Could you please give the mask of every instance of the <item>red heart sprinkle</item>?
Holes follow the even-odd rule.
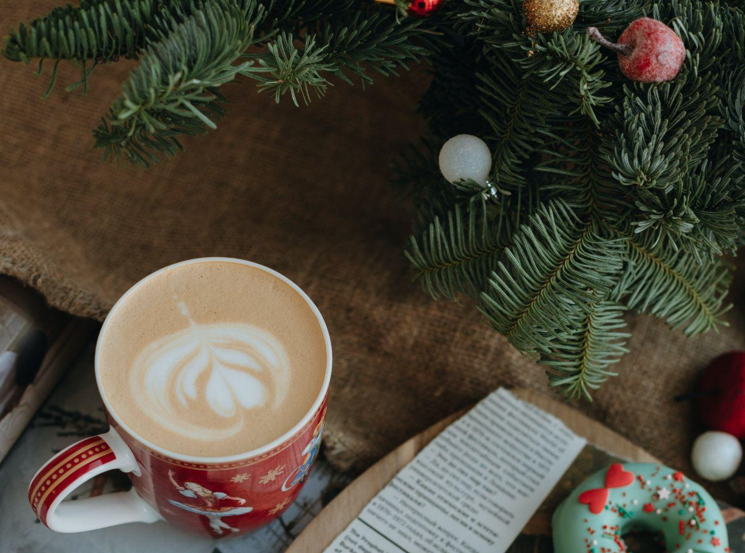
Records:
[[[633,483],[634,479],[634,475],[630,472],[624,470],[622,464],[617,463],[610,466],[606,475],[605,486],[610,489],[624,487]]]
[[[579,502],[583,504],[588,504],[591,513],[598,514],[602,512],[607,502],[609,494],[609,490],[605,488],[598,488],[585,491],[579,497]]]

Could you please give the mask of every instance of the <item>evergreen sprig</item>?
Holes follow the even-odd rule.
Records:
[[[323,46],[319,47],[314,37],[307,37],[301,50],[294,45],[293,35],[282,34],[275,43],[268,45],[269,54],[254,56],[247,54],[255,60],[257,64],[247,63],[243,70],[243,74],[251,77],[259,83],[259,90],[272,92],[278,103],[282,96],[289,92],[295,105],[299,106],[298,97],[299,95],[307,105],[311,100],[310,90],[315,91],[318,97],[323,97],[330,82],[322,75],[329,72],[331,68]]]
[[[41,76],[44,60],[55,60],[49,85],[43,97],[48,97],[55,85],[60,61],[71,61],[81,66],[81,81],[83,91],[87,91],[88,77],[97,64],[117,60],[121,57],[136,59],[146,42],[148,26],[154,23],[158,16],[159,0],[145,0],[131,3],[120,0],[82,0],[79,8],[69,5],[53,9],[47,16],[35,19],[27,26],[22,24],[8,36],[2,54],[10,60],[28,64],[35,60],[39,61],[37,74]]]
[[[248,61],[238,65],[233,64],[251,44],[255,28],[263,19],[265,11],[252,2],[243,3],[238,0],[213,0],[202,6],[184,21],[163,32],[162,39],[149,45],[143,54],[141,63],[131,74],[124,84],[122,97],[115,101],[107,117],[95,132],[96,146],[105,149],[105,156],[119,157],[123,151],[131,161],[146,164],[158,161],[155,152],[169,156],[180,150],[179,135],[196,135],[216,126],[213,120],[222,116],[224,111],[215,103],[223,98],[217,88],[231,81],[248,66]]]
[[[499,256],[506,246],[505,237],[509,235],[507,229],[490,227],[487,203],[488,199],[483,198],[484,191],[480,191],[473,201],[474,205],[463,207],[457,204],[442,223],[438,216],[419,238],[411,238],[407,256],[417,270],[423,284],[434,298],[444,296],[454,300],[461,293],[475,298],[488,281],[492,271],[496,269]],[[467,211],[468,220],[464,220],[463,211]]]
[[[117,56],[135,57],[146,42],[147,27],[154,23],[164,2],[160,0],[141,0],[134,2],[119,0],[82,0],[77,8],[69,4],[64,7],[54,8],[48,15],[35,19],[27,25],[22,23],[7,36],[3,55],[10,60],[29,63],[33,60],[42,60],[46,59],[79,61],[94,60],[108,61]]]
[[[621,238],[604,235],[604,229],[594,221],[583,221],[562,200],[554,200],[539,207],[527,224],[522,225],[513,236],[514,245],[507,248],[482,295],[482,309],[492,326],[505,336],[520,350],[527,353],[551,352],[555,342],[576,330],[576,318],[591,313],[595,304],[609,296],[622,269],[626,256],[626,246]]]
[[[589,313],[575,313],[571,332],[558,341],[549,352],[542,352],[539,360],[549,368],[549,385],[563,390],[565,394],[571,397],[591,397],[591,392],[597,389],[611,376],[617,375],[608,369],[611,365],[619,362],[621,357],[628,352],[626,345],[630,334],[622,331],[627,325],[623,318],[626,308],[620,303],[610,300],[603,300],[593,304]]]
[[[96,147],[104,149],[104,158],[125,158],[136,164],[151,165],[182,150],[179,136],[205,134],[224,114],[225,99],[219,88],[241,76],[256,82],[259,90],[271,93],[277,101],[287,93],[296,105],[309,102],[312,94],[322,96],[335,79],[352,85],[352,75],[365,84],[372,83],[371,70],[383,75],[394,75],[428,53],[415,39],[421,35],[420,22],[409,18],[397,22],[395,9],[373,9],[366,0],[82,0],[80,5],[55,8],[49,14],[11,31],[2,54],[12,61],[39,63],[39,75],[45,60],[55,63],[46,96],[54,89],[59,63],[66,61],[81,66],[81,80],[67,89],[81,85],[86,92],[90,75],[96,66],[124,58],[141,61],[124,84],[123,91],[94,133]]]
[[[274,43],[269,45],[266,53],[248,53],[244,56],[253,62],[242,74],[257,81],[260,90],[272,93],[277,101],[286,93],[290,93],[295,104],[299,105],[298,96],[307,104],[311,99],[310,91],[314,91],[319,98],[324,95],[330,83],[329,79],[335,77],[348,84],[353,84],[347,72],[358,78],[363,85],[372,83],[372,79],[367,70],[371,69],[384,76],[397,75],[399,68],[408,69],[407,63],[424,55],[426,50],[407,41],[418,26],[417,22],[400,25],[395,23],[387,13],[379,12],[363,17],[363,12],[357,11],[350,17],[337,16],[328,22],[315,34],[305,36],[303,45],[298,47],[296,36],[283,32]]]
[[[582,0],[577,21],[567,31],[527,36],[521,0],[465,0],[446,9],[433,30],[443,37],[431,49],[436,74],[420,107],[431,120],[427,155],[408,154],[402,177],[409,180],[420,215],[406,253],[430,295],[474,300],[489,323],[518,349],[547,366],[550,384],[571,397],[587,397],[615,372],[610,369],[628,351],[624,315],[629,309],[654,316],[689,336],[723,327],[732,268],[724,258],[745,242],[745,39],[745,16],[740,7],[701,0]],[[614,38],[633,20],[646,14],[670,25],[684,41],[688,55],[682,71],[671,83],[633,84],[618,71],[617,55],[588,40],[584,30],[592,24]],[[484,214],[481,204],[462,201],[456,187],[421,166],[436,163],[436,147],[452,136],[463,132],[481,136],[493,152],[491,182],[513,193],[492,203]],[[469,79],[457,64],[470,70],[475,86],[461,86]]]
[[[625,285],[630,291],[624,302],[631,308],[665,320],[674,329],[679,329],[688,335],[700,334],[727,324],[721,318],[731,306],[724,303],[731,279],[730,265],[719,257],[710,263],[698,263],[692,255],[681,250],[676,251],[651,243],[642,236],[629,239],[629,260],[628,277],[630,281]]]

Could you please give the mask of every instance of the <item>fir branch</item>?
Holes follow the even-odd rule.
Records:
[[[638,208],[645,213],[646,218],[632,223],[636,233],[645,233],[647,238],[653,245],[661,241],[672,253],[682,249],[692,254],[698,263],[713,263],[714,257],[736,251],[741,213],[745,208],[745,193],[735,181],[742,176],[741,161],[721,158],[710,164],[707,159],[697,171],[687,173],[681,181],[667,194],[655,194],[645,190],[639,191]]]
[[[730,133],[734,146],[733,151],[734,155],[741,164],[745,163],[745,67],[724,73],[722,90],[719,91],[720,103],[720,112],[724,122],[726,130]],[[742,20],[745,24],[745,15]]]
[[[336,18],[329,21],[320,35],[320,39],[328,46],[328,54],[335,64],[334,75],[348,84],[353,84],[344,71],[349,71],[364,84],[372,84],[372,78],[366,73],[369,67],[382,76],[399,75],[398,69],[408,70],[408,64],[427,56],[427,50],[417,43],[425,37],[420,20],[409,19],[400,23],[394,21],[384,12],[373,13],[356,11],[351,19],[338,21]]]
[[[721,43],[725,50],[722,54],[726,62],[733,63],[745,64],[745,13],[742,6],[738,7],[727,6],[721,9],[721,18],[723,22],[723,30],[724,36]]]
[[[551,382],[573,397],[586,396],[611,374],[609,368],[625,351],[623,312],[626,306],[656,316],[689,335],[719,327],[728,308],[724,300],[731,276],[723,256],[745,241],[745,72],[740,72],[745,59],[745,16],[739,7],[695,0],[583,0],[577,21],[567,31],[526,37],[521,0],[465,0],[448,6],[438,26],[443,40],[432,46],[435,74],[432,87],[421,104],[433,136],[443,141],[465,129],[484,138],[495,156],[492,179],[514,193],[503,211],[493,211],[493,222],[512,221],[488,286],[482,288],[481,309],[491,324],[522,352],[534,356],[549,367]],[[631,84],[618,70],[617,56],[584,42],[587,25],[599,26],[613,37],[642,14],[668,23],[683,39],[688,55],[682,71],[671,83]],[[439,217],[458,206],[464,221],[472,208],[459,197],[460,192],[421,168],[422,158],[405,173],[418,182],[421,211]],[[453,295],[474,282],[454,271],[444,288]],[[472,120],[477,112],[489,124],[486,131]],[[434,228],[444,241],[450,236],[445,225]],[[470,79],[480,81],[475,95]],[[528,213],[528,224],[515,223]],[[410,176],[419,170],[422,180]]]
[[[594,305],[610,293],[622,271],[627,248],[621,239],[604,236],[597,222],[582,221],[562,200],[553,200],[539,207],[536,213],[513,235],[513,245],[506,249],[486,291],[481,294],[482,310],[493,327],[508,338],[513,345],[523,352],[551,352],[556,342],[561,343],[574,331],[577,317],[592,313]]]
[[[732,278],[729,265],[720,257],[711,263],[699,264],[692,255],[683,251],[673,252],[652,244],[638,236],[628,238],[629,252],[629,281],[623,286],[630,291],[625,302],[629,307],[665,320],[674,329],[680,329],[687,335],[699,334],[728,324],[721,318],[732,306],[723,304]]]
[[[359,5],[358,0],[262,0],[267,13],[267,20],[270,28],[278,29],[286,33],[293,33],[307,27],[313,23],[328,17],[330,13],[357,9]]]
[[[302,50],[294,46],[292,35],[282,34],[275,43],[268,45],[269,54],[244,54],[253,61],[243,67],[242,74],[259,82],[259,91],[267,91],[274,95],[277,103],[285,93],[289,92],[295,105],[299,106],[298,95],[306,104],[310,103],[310,91],[314,90],[318,97],[323,97],[330,83],[321,73],[331,71],[332,66],[325,54],[325,46],[317,46],[315,37],[311,36],[306,37]]]
[[[478,111],[490,125],[493,135],[487,138],[493,153],[493,172],[491,180],[512,193],[527,185],[522,166],[541,143],[540,130],[550,131],[548,120],[554,113],[551,100],[554,96],[554,92],[546,89],[542,82],[535,79],[521,79],[516,67],[504,57],[496,55],[490,59],[490,73],[477,75],[482,83],[477,89],[481,96],[482,108]]]
[[[627,326],[622,316],[626,308],[617,302],[605,300],[594,304],[590,312],[578,314],[579,319],[574,322],[574,330],[559,342],[556,342],[551,352],[541,354],[540,362],[549,368],[549,386],[561,388],[565,396],[572,398],[584,397],[591,401],[591,390],[596,390],[611,376],[617,376],[607,367],[618,362],[627,351],[626,344],[630,334],[619,331]]]
[[[644,232],[651,229],[671,232],[677,235],[685,235],[691,232],[699,221],[691,208],[690,199],[684,192],[682,179],[664,194],[655,194],[648,190],[639,190],[636,205],[641,213],[645,215],[644,219],[631,223],[636,227],[635,232]],[[658,233],[658,237],[662,237],[662,233]]]
[[[96,146],[104,149],[104,158],[125,157],[134,163],[149,165],[180,151],[179,136],[205,134],[224,113],[219,87],[242,75],[257,81],[260,91],[269,91],[278,99],[288,92],[297,106],[300,99],[308,103],[312,92],[323,96],[333,76],[349,84],[353,74],[364,84],[372,83],[371,70],[383,75],[393,75],[427,53],[415,40],[421,22],[410,20],[397,24],[392,13],[385,10],[361,10],[359,0],[346,0],[342,3],[323,0],[150,0],[83,0],[80,7],[59,8],[10,34],[4,53],[8,58],[28,63],[35,58],[40,59],[40,70],[45,59],[54,59],[51,81],[45,96],[52,92],[61,60],[82,65],[80,83],[86,91],[89,75],[98,64],[123,57],[142,60],[123,87],[123,96],[114,102],[110,111],[94,134]],[[248,47],[267,44],[266,51],[245,53]],[[297,43],[293,34],[280,29],[291,29],[303,35]]]
[[[506,55],[511,61],[516,62],[525,57],[525,45],[530,43],[530,38],[524,33],[525,25],[521,0],[462,0],[463,7],[459,13],[454,14],[456,30],[462,34],[471,35],[480,42],[485,52],[491,49],[498,49],[502,55]]]
[[[480,290],[485,286],[492,271],[496,268],[499,255],[506,246],[505,237],[510,235],[507,229],[498,225],[491,227],[487,215],[486,199],[480,198],[469,207],[467,225],[464,220],[462,207],[458,204],[447,216],[447,222],[443,224],[438,216],[419,238],[411,237],[405,254],[417,271],[415,278],[420,278],[424,287],[435,300],[442,295],[453,300],[460,294],[475,298]]]
[[[71,90],[81,83],[86,93],[89,76],[98,64],[119,60],[119,58],[137,59],[147,40],[149,26],[156,23],[163,0],[139,0],[131,2],[124,0],[82,0],[79,7],[68,5],[54,9],[46,16],[35,19],[26,26],[22,23],[6,37],[6,42],[2,53],[7,59],[28,64],[38,59],[37,76],[41,76],[44,60],[55,60],[49,85],[42,98],[48,97],[55,85],[59,61],[70,61],[81,66],[81,80],[68,88]],[[88,62],[92,62],[89,70]]]
[[[673,83],[664,83],[654,87],[624,86],[624,103],[616,112],[611,122],[617,129],[616,134],[617,142],[606,155],[615,177],[623,186],[656,189],[667,192],[688,172],[702,162],[708,149],[715,139],[722,122],[718,116],[712,114],[718,107],[715,87],[695,77],[685,69]]]
[[[408,17],[409,13],[409,9],[413,0],[384,0],[380,3],[391,4],[394,6],[396,13],[396,17],[397,21],[401,21]]]
[[[395,4],[397,12],[400,18],[407,15],[409,7],[411,3],[411,0],[395,0]]]
[[[574,26],[579,33],[586,36],[586,28],[591,26],[599,28],[605,36],[616,36],[621,32],[633,21],[648,14],[652,3],[650,0],[582,0],[579,7],[579,14]]]
[[[633,205],[629,200],[624,189],[614,178],[604,156],[604,152],[607,148],[607,134],[598,129],[594,122],[587,117],[572,125],[567,120],[564,131],[545,136],[544,146],[539,150],[544,159],[535,165],[537,172],[549,173],[552,177],[541,189],[547,199],[560,198],[576,211],[586,213],[600,220],[606,220],[616,225],[622,225]]]
[[[363,86],[373,81],[367,72],[369,68],[384,76],[397,75],[399,68],[408,69],[408,63],[426,55],[426,50],[416,44],[419,22],[415,21],[397,24],[383,12],[364,17],[358,10],[351,18],[335,18],[327,23],[317,35],[307,35],[299,46],[293,36],[286,33],[281,35],[274,44],[269,44],[268,53],[248,53],[244,56],[254,63],[244,71],[244,75],[258,81],[260,90],[273,93],[277,102],[286,92],[290,93],[295,104],[299,105],[297,97],[301,97],[306,104],[310,102],[310,90],[314,90],[317,96],[322,97],[330,84],[328,78],[335,77],[348,84],[353,84],[346,71],[359,78]]]
[[[21,24],[7,36],[3,55],[11,61],[20,61],[27,64],[36,59],[71,60],[75,61],[92,60],[108,61],[120,56],[136,57],[140,49],[144,47],[147,35],[146,28],[157,19],[163,0],[139,0],[131,2],[120,0],[82,0],[77,8],[69,4],[64,7],[54,8],[48,15],[33,20],[27,25]]]
[[[215,126],[214,120],[223,116],[222,108],[216,103],[223,99],[217,87],[233,80],[237,74],[246,69],[248,62],[238,65],[233,64],[251,43],[254,29],[264,16],[264,11],[253,2],[243,3],[239,0],[211,0],[183,23],[175,25],[164,39],[149,46],[143,54],[140,66],[133,70],[125,84],[122,97],[115,101],[107,117],[95,133],[96,146],[104,149],[104,156],[117,158],[123,153],[131,162],[147,165],[158,161],[158,155],[171,156],[181,148],[177,136],[202,134]]]
[[[527,74],[533,74],[552,90],[556,90],[561,93],[562,103],[571,105],[568,116],[579,113],[588,117],[599,127],[600,120],[595,110],[611,102],[611,97],[601,92],[612,85],[604,80],[605,72],[600,66],[603,56],[598,45],[585,34],[580,35],[554,34],[547,39],[541,38],[537,40],[530,51],[534,52],[522,64]],[[555,111],[561,109],[561,105],[554,105]]]
[[[22,61],[27,64],[34,60],[39,59],[37,75],[41,75],[44,61],[55,60],[50,83],[43,97],[48,97],[55,84],[59,62],[68,61],[81,67],[81,79],[67,88],[68,92],[83,84],[83,93],[87,90],[88,78],[96,67],[107,62],[117,62],[120,58],[138,60],[144,49],[156,42],[166,39],[170,31],[204,8],[211,0],[82,0],[79,7],[68,6],[54,9],[47,16],[35,19],[28,26],[21,24],[7,39],[3,55],[13,61]],[[235,4],[248,13],[257,0],[236,0]],[[265,36],[274,34],[270,29]]]

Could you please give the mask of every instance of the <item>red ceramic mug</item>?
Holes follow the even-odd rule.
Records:
[[[294,289],[307,303],[319,322],[325,342],[327,361],[323,385],[311,408],[296,426],[279,438],[257,449],[226,457],[195,457],[172,452],[139,436],[113,410],[103,391],[100,370],[100,346],[96,353],[96,379],[110,426],[109,431],[101,435],[84,439],[68,447],[49,460],[36,474],[30,484],[28,494],[32,508],[42,523],[57,532],[80,532],[133,522],[154,522],[163,520],[183,529],[213,538],[249,532],[279,517],[297,496],[309,473],[320,449],[332,364],[331,343],[326,325],[318,309],[304,292],[286,277],[266,267],[245,261],[221,258],[208,258],[182,262],[189,263],[212,260],[238,262],[266,271]],[[133,486],[130,491],[65,502],[65,498],[83,483],[113,468],[129,474]],[[158,271],[142,280],[126,293],[112,309],[101,330],[101,337],[111,316],[136,288],[162,271]]]

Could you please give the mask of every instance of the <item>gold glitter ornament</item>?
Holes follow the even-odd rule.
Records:
[[[574,22],[578,14],[579,4],[578,0],[524,0],[523,7],[523,11],[528,23],[527,28],[527,33],[531,36],[537,33],[547,33],[564,31],[570,27]]]

